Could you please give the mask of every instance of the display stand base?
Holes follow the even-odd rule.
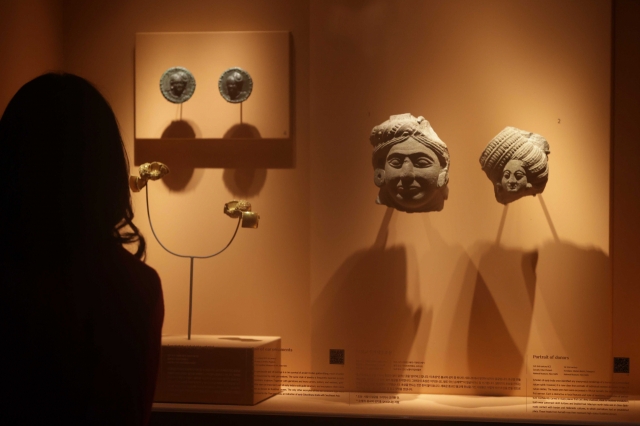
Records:
[[[280,392],[281,376],[281,337],[265,336],[239,336],[193,335],[189,341],[186,336],[163,336],[158,380],[154,401],[159,402],[254,405]]]

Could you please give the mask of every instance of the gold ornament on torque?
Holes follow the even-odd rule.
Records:
[[[160,162],[153,162],[151,163],[144,163],[139,168],[140,177],[132,176],[129,177],[129,185],[132,192],[138,192],[144,188],[149,180],[158,180],[165,176],[169,173],[169,167]]]
[[[224,207],[224,213],[232,218],[238,218],[242,217],[242,228],[258,228],[259,221],[260,217],[256,212],[251,212],[251,206],[250,202],[243,200],[232,200],[234,201],[227,202]]]

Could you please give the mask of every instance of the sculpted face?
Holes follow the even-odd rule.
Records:
[[[170,80],[170,90],[173,95],[177,97],[181,96],[185,89],[187,84],[187,80],[186,77],[184,78],[178,74],[174,74]]]
[[[524,170],[522,161],[518,160],[510,160],[505,166],[502,176],[501,184],[504,191],[511,193],[516,193],[529,187],[525,170]]]
[[[226,81],[228,94],[231,99],[235,99],[238,96],[241,89],[241,83],[236,80],[233,75],[232,75],[228,77]]]
[[[392,146],[386,158],[385,165],[384,187],[394,201],[399,205],[407,209],[414,209],[422,207],[431,201],[438,191],[438,178],[442,169],[437,156],[434,151],[410,137],[405,141]]]

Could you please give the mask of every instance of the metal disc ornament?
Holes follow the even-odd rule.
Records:
[[[163,74],[160,80],[160,89],[163,96],[170,102],[179,104],[185,102],[191,98],[195,90],[196,86],[195,78],[190,71],[183,67],[173,67],[166,70]]]
[[[227,102],[234,103],[240,103],[246,101],[249,97],[252,91],[253,85],[252,79],[248,72],[238,67],[232,67],[223,72],[219,79],[218,84],[220,94]]]

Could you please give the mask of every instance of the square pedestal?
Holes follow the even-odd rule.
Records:
[[[186,336],[163,336],[158,380],[154,400],[158,402],[190,403],[253,405],[280,392],[281,376],[281,337],[265,336],[239,336],[193,335],[189,341]]]

